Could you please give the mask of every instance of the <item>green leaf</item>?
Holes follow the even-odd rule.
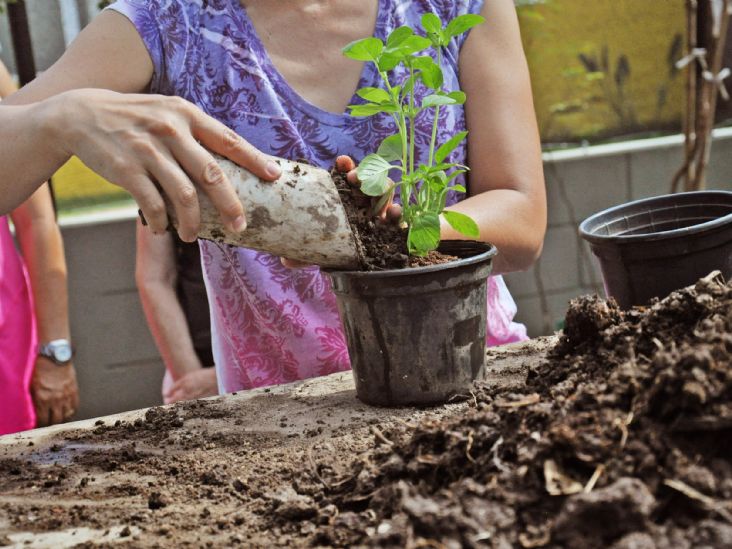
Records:
[[[461,165],[456,163],[447,163],[443,162],[438,164],[437,164],[432,167],[431,168],[432,171],[445,170],[456,167],[465,167]]]
[[[410,253],[417,255],[425,255],[430,251],[436,249],[440,241],[440,223],[438,214],[426,212],[428,213],[418,213],[414,218],[409,228],[408,239],[408,245]]]
[[[402,43],[409,37],[414,35],[413,31],[410,27],[406,26],[402,26],[397,28],[389,34],[386,44],[386,49],[394,48],[398,46]]]
[[[438,16],[430,12],[428,12],[422,16],[421,21],[423,27],[426,33],[432,42],[434,46],[438,47],[444,45],[444,35],[441,21]]]
[[[358,105],[349,105],[348,107],[352,116],[360,117],[371,116],[383,112],[388,113],[395,112],[398,110],[395,105],[387,104],[386,105],[369,103],[368,104]]]
[[[403,57],[419,52],[431,46],[432,42],[427,38],[416,35],[412,35],[405,38],[399,43],[386,49],[385,53],[392,55],[397,55]]]
[[[444,211],[446,206],[447,194],[447,189],[446,189],[440,194],[439,201],[439,202],[437,206],[437,212],[440,213]]]
[[[370,37],[352,42],[342,49],[343,53],[345,56],[358,61],[371,61],[378,62],[380,56],[383,50],[384,46],[383,42],[379,39],[374,37]]]
[[[377,154],[389,162],[402,159],[403,147],[401,137],[399,134],[394,134],[384,139],[378,149]]]
[[[455,104],[464,104],[466,100],[466,95],[464,92],[460,91],[454,91],[447,94],[447,96],[451,98],[455,101]]]
[[[370,154],[362,160],[357,169],[357,173],[358,177],[361,182],[361,189],[363,193],[369,196],[382,196],[389,188],[388,172],[395,168],[386,160],[377,154]]]
[[[383,53],[380,58],[378,64],[379,71],[386,72],[390,71],[396,67],[402,59],[402,56],[389,54],[390,53]]]
[[[457,184],[450,187],[449,186],[449,190],[450,190],[462,193],[466,193],[468,191],[467,190],[464,186]],[[454,173],[449,175],[454,176]],[[463,173],[465,172],[463,171],[459,171]]]
[[[428,199],[428,195],[430,190],[428,185],[426,184],[420,187],[417,192],[417,202],[421,207],[425,206]]]
[[[468,131],[462,131],[457,134],[441,146],[438,149],[435,154],[435,160],[437,164],[442,163],[445,158],[450,154],[467,135]]]
[[[439,193],[444,189],[446,185],[446,181],[438,177],[434,177],[436,178],[431,178],[427,180],[427,184],[430,190],[435,193]]]
[[[413,59],[414,66],[420,71],[420,78],[427,87],[435,90],[439,90],[443,83],[443,73],[441,68],[434,61],[430,56],[420,56]]]
[[[403,99],[407,97],[412,93],[414,89],[414,85],[416,81],[417,77],[416,75],[411,75],[403,84],[403,88],[401,91]]]
[[[473,27],[484,22],[485,18],[479,15],[471,14],[466,14],[459,16],[449,22],[445,30],[446,34],[450,37],[458,36]]]
[[[368,101],[375,103],[387,103],[391,102],[392,98],[386,90],[380,88],[370,87],[366,87],[360,89],[356,92],[358,96]]]
[[[444,210],[442,215],[452,228],[464,235],[473,238],[479,238],[480,234],[478,226],[474,220],[468,216],[459,212],[448,210]]]
[[[449,96],[437,94],[432,94],[425,97],[422,102],[422,107],[424,108],[438,106],[455,104],[455,100]]]

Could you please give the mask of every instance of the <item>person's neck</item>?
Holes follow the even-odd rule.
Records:
[[[307,100],[325,110],[342,113],[357,87],[363,65],[342,56],[341,49],[351,41],[372,35],[378,13],[378,0],[295,0],[284,2],[277,0],[241,0],[248,15],[276,68],[294,89]]]

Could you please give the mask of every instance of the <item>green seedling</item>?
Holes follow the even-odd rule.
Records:
[[[465,193],[466,189],[460,185],[449,185],[454,178],[468,171],[468,166],[446,161],[451,152],[467,137],[467,131],[458,132],[438,147],[437,134],[440,109],[463,104],[467,98],[462,91],[443,91],[442,52],[452,39],[484,21],[482,16],[469,14],[458,16],[444,26],[436,15],[428,12],[421,19],[424,36],[418,35],[412,28],[405,26],[395,29],[388,37],[385,44],[380,38],[370,37],[352,42],[343,49],[344,55],[355,60],[374,63],[384,83],[384,88],[368,87],[357,90],[357,95],[366,100],[365,104],[348,106],[353,116],[370,116],[380,113],[388,113],[394,119],[398,132],[383,140],[376,152],[365,157],[359,165],[357,171],[362,191],[369,196],[381,197],[376,206],[382,206],[398,192],[402,203],[402,221],[408,226],[408,245],[410,254],[423,256],[436,249],[440,242],[440,217],[461,234],[473,238],[479,238],[479,228],[473,219],[462,213],[445,210],[448,191]],[[433,115],[428,163],[415,164],[415,119],[425,109]],[[405,66],[409,77],[398,83],[390,80],[389,73],[399,65]],[[421,85],[429,91],[418,104],[416,92]],[[388,176],[393,171],[400,172],[400,180],[394,183]],[[436,62],[427,52],[430,48],[436,52]]]

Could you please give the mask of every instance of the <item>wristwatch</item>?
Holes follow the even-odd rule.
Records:
[[[44,344],[39,344],[38,355],[49,359],[59,366],[63,366],[69,364],[73,356],[74,352],[73,347],[69,341],[65,339],[57,339]]]

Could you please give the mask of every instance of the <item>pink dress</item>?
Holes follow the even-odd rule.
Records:
[[[30,383],[35,360],[36,338],[36,331],[32,295],[27,272],[11,235],[6,217],[0,217],[0,435],[7,434],[34,428],[36,419],[30,393]]]

